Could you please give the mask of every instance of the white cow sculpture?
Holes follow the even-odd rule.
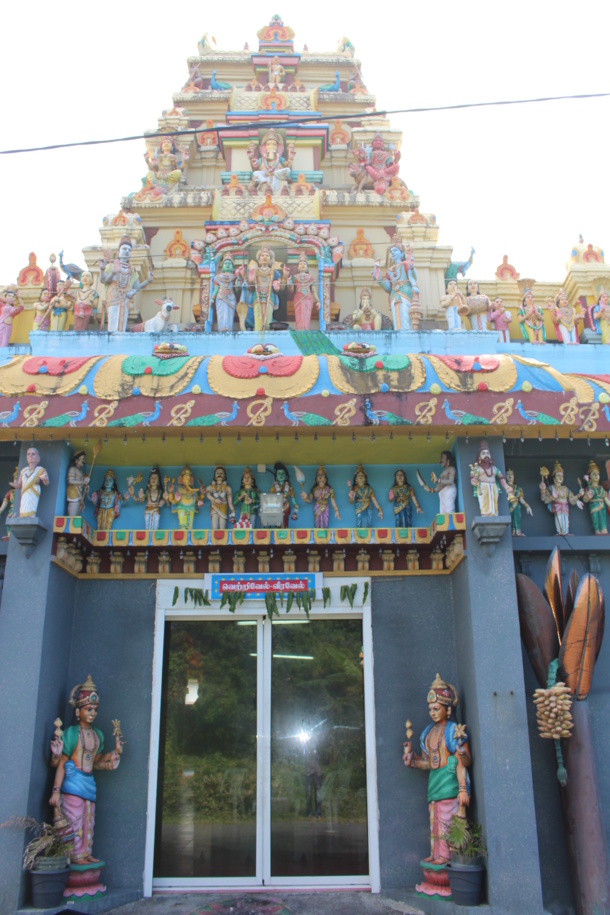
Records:
[[[180,308],[174,303],[172,299],[166,297],[162,300],[155,300],[155,304],[160,305],[160,310],[154,317],[143,322],[132,326],[132,332],[161,333],[178,331],[178,325],[168,323],[173,312],[180,311]]]

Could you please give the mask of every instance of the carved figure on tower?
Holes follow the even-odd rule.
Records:
[[[275,195],[279,194],[281,189],[291,178],[291,167],[296,151],[293,143],[288,143],[286,147],[286,156],[284,157],[285,142],[281,132],[272,128],[264,134],[259,144],[252,140],[248,146],[247,153],[253,172],[251,190],[259,194],[268,194]]]
[[[139,503],[145,502],[144,516],[145,530],[158,530],[160,519],[160,510],[167,502],[164,493],[160,469],[156,464],[151,469],[145,490],[141,489],[135,494],[135,483],[139,477],[128,477],[128,493],[130,498]]]
[[[469,320],[471,330],[487,330],[487,326],[488,316],[492,308],[491,301],[487,295],[480,293],[478,282],[470,278],[467,282],[465,304],[461,308],[459,312],[461,317],[467,316]]]
[[[107,328],[110,332],[125,332],[127,326],[128,314],[136,294],[151,283],[153,278],[153,272],[149,271],[147,279],[142,282],[138,281],[138,270],[130,263],[133,243],[129,236],[123,236],[119,244],[118,256],[110,266],[104,258],[99,261],[101,270],[100,281],[109,288],[106,296]]]
[[[593,309],[593,320],[598,328],[598,332],[601,333],[603,344],[610,344],[610,298],[609,294],[603,288],[596,304]]]
[[[508,484],[501,470],[493,464],[491,453],[487,442],[483,440],[480,444],[475,464],[470,465],[470,481],[474,489],[474,494],[478,499],[481,516],[497,516],[499,512],[499,504],[498,500],[500,488],[504,489],[510,502],[514,498],[512,488]]]
[[[460,291],[456,279],[447,281],[446,292],[440,301],[440,308],[444,310],[448,328],[450,330],[463,330],[463,325],[459,309],[464,309],[466,305],[464,297]]]
[[[405,471],[401,469],[395,470],[394,483],[388,494],[388,498],[393,506],[395,521],[395,527],[408,528],[412,527],[412,504],[418,513],[422,513],[423,511],[417,500],[415,493],[407,479]]]
[[[41,484],[48,485],[49,479],[46,469],[40,465],[40,454],[36,448],[30,447],[26,454],[27,466],[21,470],[16,481],[8,482],[11,488],[21,490],[19,517],[36,517],[41,492]]]
[[[187,147],[181,145],[177,145],[172,137],[163,137],[159,146],[155,148],[151,156],[147,151],[144,155],[149,170],[143,182],[143,189],[134,195],[134,200],[143,200],[149,197],[155,197],[172,194],[177,189],[182,177],[183,171],[189,156]]]
[[[278,494],[282,495],[283,501],[283,527],[288,528],[290,518],[297,521],[299,507],[292,487],[288,470],[284,464],[280,462],[275,462],[273,469],[275,480],[270,489],[270,494]]]
[[[439,494],[439,514],[453,514],[456,509],[457,487],[456,483],[457,471],[455,460],[450,451],[443,451],[440,456],[441,472],[439,476],[432,472],[431,477],[432,486],[427,485],[418,469],[417,476],[419,484],[429,493],[435,492]]]
[[[354,149],[353,153],[364,168],[372,183],[373,189],[381,196],[386,192],[393,179],[397,177],[400,167],[399,163],[401,156],[401,152],[393,147],[387,149],[385,142],[379,133],[373,139],[370,146],[362,146],[360,151]]]
[[[529,504],[525,501],[523,488],[516,484],[514,472],[511,468],[507,468],[506,473],[506,481],[508,486],[512,488],[513,498],[509,503],[509,508],[511,520],[511,531],[513,536],[525,536],[521,529],[522,507],[526,509],[527,514],[533,517],[533,512]]]
[[[222,332],[232,331],[237,303],[239,298],[240,283],[243,272],[242,268],[235,268],[234,260],[231,254],[224,254],[220,271],[214,274],[214,286],[211,297],[211,303],[216,306],[217,329]]]
[[[312,312],[315,306],[318,313],[320,308],[319,298],[316,289],[316,281],[309,271],[307,254],[303,252],[299,255],[297,274],[289,279],[288,284],[294,291],[293,304],[296,330],[310,330]]]
[[[610,496],[600,483],[600,469],[594,461],[590,461],[588,472],[584,478],[587,485],[579,491],[579,495],[582,495],[582,501],[588,505],[594,534],[599,535],[608,535],[607,520],[607,515],[610,510]]]
[[[273,320],[273,312],[279,308],[279,292],[286,280],[281,270],[275,266],[275,254],[268,246],[264,245],[259,250],[256,256],[256,262],[251,261],[248,268],[247,285],[252,298],[255,331],[261,331],[267,329]]]
[[[51,300],[49,304],[50,316],[50,331],[61,331],[65,330],[67,324],[69,312],[74,305],[75,299],[69,291],[73,281],[69,278],[59,283],[57,293]]]
[[[85,471],[86,456],[84,451],[78,451],[73,454],[68,467],[66,482],[66,514],[72,518],[81,514],[89,481],[89,477]]]
[[[499,342],[510,343],[510,332],[509,327],[512,322],[512,315],[504,305],[501,297],[496,297],[492,305],[489,317],[493,329],[497,331]]]
[[[336,520],[340,520],[340,514],[337,505],[333,488],[329,484],[327,473],[324,465],[319,465],[316,475],[316,480],[308,494],[303,490],[301,497],[303,501],[309,503],[313,502],[314,520],[314,528],[327,528],[329,521],[329,504],[332,505]]]
[[[249,467],[246,467],[242,474],[240,489],[235,493],[234,502],[236,509],[236,520],[235,527],[242,529],[252,529],[257,527],[257,517],[260,504],[260,492],[257,486],[254,475]]]
[[[278,56],[274,56],[269,64],[269,86],[276,86],[280,89],[284,82],[284,69],[281,64]]]
[[[9,285],[0,291],[0,347],[5,347],[9,344],[13,326],[13,319],[24,310],[24,305],[19,294],[17,287],[14,285]]]
[[[80,287],[76,292],[76,299],[74,307],[74,331],[87,331],[89,327],[89,323],[93,310],[96,301],[99,297],[93,285],[93,274],[89,271],[84,271],[81,276]]]
[[[211,526],[213,530],[226,530],[228,521],[235,523],[235,511],[232,496],[232,491],[227,482],[225,467],[220,465],[215,468],[213,481],[205,489],[205,496],[210,502]]]
[[[360,297],[360,307],[352,314],[352,325],[354,330],[364,331],[379,330],[382,328],[383,320],[382,315],[372,306],[370,289],[366,287],[361,290]]]
[[[360,528],[370,528],[372,525],[372,513],[371,504],[377,510],[380,520],[383,520],[383,511],[377,500],[373,489],[368,483],[368,477],[362,465],[358,465],[353,480],[347,482],[348,488],[348,500],[354,505],[356,526]]]
[[[194,476],[189,466],[186,464],[176,480],[165,477],[164,482],[164,500],[172,506],[172,511],[178,515],[178,527],[183,530],[192,530],[196,513],[204,504],[201,485],[194,485]]]
[[[527,289],[522,300],[522,305],[518,312],[518,319],[522,335],[526,341],[535,344],[543,344],[546,340],[546,333],[544,325],[544,318],[541,308],[535,304],[532,289]]]
[[[546,467],[540,468],[541,480],[539,486],[541,500],[553,515],[556,529],[556,534],[560,536],[569,535],[569,509],[570,505],[583,509],[583,502],[579,499],[584,493],[582,486],[578,494],[573,494],[564,483],[564,470],[557,460],[552,471],[551,475]],[[552,479],[552,483],[547,482],[550,475]]]
[[[39,299],[34,306],[34,313],[33,330],[38,331],[48,331],[50,328],[50,311],[49,307],[52,296],[51,291],[45,288],[41,290]]]
[[[406,248],[401,244],[398,236],[394,236],[390,245],[389,254],[391,265],[382,278],[379,262],[375,263],[372,273],[373,279],[389,293],[389,303],[394,329],[399,330],[410,331],[418,329],[422,314],[419,304],[419,289],[417,285],[417,277],[411,245]]]
[[[576,327],[578,321],[583,320],[584,315],[580,307],[574,309],[569,303],[568,297],[564,290],[560,290],[556,296],[554,301],[550,299],[547,302],[547,306],[551,315],[551,319],[555,327],[555,332],[560,343],[567,344],[579,344],[578,332]]]

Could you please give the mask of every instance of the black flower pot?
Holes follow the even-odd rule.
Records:
[[[63,895],[70,869],[67,865],[62,868],[54,870],[46,867],[31,871],[31,891],[33,907],[42,909],[59,907],[64,899]]]
[[[464,864],[455,862],[452,857],[451,863],[446,865],[453,900],[456,904],[466,906],[476,906],[481,903],[485,870],[484,864]]]

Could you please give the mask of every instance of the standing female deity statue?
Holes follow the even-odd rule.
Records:
[[[216,307],[217,329],[221,332],[232,331],[238,298],[240,277],[243,272],[241,268],[236,269],[233,257],[229,254],[225,254],[222,261],[221,271],[214,274],[214,286],[211,296],[211,303]]]
[[[316,473],[316,480],[309,493],[302,492],[301,497],[305,503],[314,503],[314,527],[323,529],[328,527],[329,517],[329,503],[332,505],[336,519],[340,520],[340,514],[337,505],[333,488],[329,484],[328,477],[324,465],[320,465]]]
[[[408,528],[412,526],[412,505],[414,505],[417,513],[422,513],[423,511],[417,500],[413,489],[408,482],[405,471],[401,469],[395,470],[394,483],[388,494],[388,499],[393,505],[395,520],[395,527]]]
[[[607,515],[610,510],[610,496],[600,483],[600,469],[594,461],[590,461],[587,475],[585,475],[586,487],[581,487],[579,496],[582,492],[582,501],[588,506],[594,534],[599,535],[608,535],[607,520]]]
[[[235,520],[235,511],[232,498],[232,491],[226,480],[226,471],[224,467],[220,465],[215,468],[213,481],[205,488],[205,494],[210,503],[211,524],[212,530],[225,530],[227,527],[227,521],[230,520],[232,524]]]
[[[511,520],[511,531],[513,536],[525,536],[521,529],[522,507],[526,509],[527,514],[533,517],[533,512],[529,504],[525,501],[523,488],[516,484],[514,472],[511,468],[507,468],[506,473],[506,481],[508,485],[512,490],[513,495],[513,499],[509,501],[509,508]]]
[[[368,483],[367,475],[362,465],[358,465],[352,482],[348,480],[348,500],[354,505],[356,520],[356,526],[360,528],[370,528],[372,525],[372,515],[371,504],[375,507],[379,515],[380,520],[383,520],[383,511],[377,500],[373,489]]]
[[[49,307],[52,296],[51,291],[45,288],[41,291],[39,299],[34,306],[34,312],[33,331],[48,331],[50,328],[50,309]]]
[[[523,337],[528,342],[535,344],[541,344],[546,342],[546,336],[543,314],[541,309],[535,305],[533,293],[531,289],[527,289],[522,300],[522,305],[518,312],[518,319]]]
[[[597,302],[592,311],[592,317],[594,322],[594,326],[597,332],[602,334],[602,344],[610,344],[610,298],[609,293],[602,289]]]
[[[130,262],[133,243],[129,236],[123,236],[119,244],[118,256],[109,267],[105,258],[99,261],[101,270],[100,281],[108,287],[106,303],[109,332],[125,332],[127,326],[128,314],[135,296],[137,292],[149,285],[153,278],[153,272],[149,271],[147,279],[141,283],[138,279],[138,271]]]
[[[480,293],[478,282],[471,279],[467,281],[465,304],[458,310],[458,314],[462,317],[467,316],[469,320],[471,330],[487,330],[488,315],[492,309],[491,301],[488,296]]]
[[[316,281],[309,271],[307,254],[303,252],[299,255],[297,274],[291,277],[287,284],[294,289],[294,297],[293,301],[296,330],[309,330],[314,305],[319,313],[320,303],[316,288]]]
[[[569,303],[568,297],[564,290],[560,290],[554,301],[550,299],[547,302],[547,306],[551,315],[551,319],[555,327],[555,331],[559,342],[565,344],[579,344],[578,333],[576,323],[584,318],[581,308],[573,308]]]
[[[394,329],[409,331],[418,329],[422,314],[419,304],[419,289],[417,285],[417,276],[411,247],[404,248],[397,236],[393,237],[389,251],[389,256],[392,263],[383,278],[379,264],[375,263],[372,273],[373,279],[389,293],[389,303]]]
[[[99,297],[93,285],[93,274],[89,271],[84,271],[81,276],[80,287],[76,292],[76,299],[74,307],[74,330],[82,332],[87,331],[89,327],[89,323],[93,310],[96,301]]]
[[[260,503],[260,492],[257,486],[254,475],[249,467],[245,467],[242,475],[240,488],[235,494],[234,501],[236,508],[236,520],[235,527],[249,529],[256,528],[257,524],[257,516]]]

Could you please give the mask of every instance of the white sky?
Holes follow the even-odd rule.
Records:
[[[461,2],[420,0],[419,4],[319,2],[263,6],[243,0],[222,4],[151,2],[107,0],[103,3],[22,1],[4,9],[0,75],[1,149],[122,136],[157,128],[157,119],[187,78],[186,58],[197,53],[196,41],[205,31],[215,36],[220,49],[257,48],[256,32],[277,11],[296,32],[295,50],[332,51],[344,33],[354,43],[368,89],[376,95],[379,110],[542,96],[610,91],[608,48],[610,2],[591,0],[583,6],[561,0]],[[610,252],[608,157],[610,133],[610,98],[602,99],[392,117],[392,125],[403,129],[401,176],[421,200],[421,211],[435,213],[440,229],[439,244],[453,246],[455,260],[466,259],[473,244],[477,252],[470,276],[490,279],[505,253],[523,277],[563,282],[568,255],[579,235]],[[98,229],[105,214],[118,212],[121,196],[138,189],[145,169],[142,140],[117,145],[1,157],[3,226],[0,254],[0,283],[13,282],[33,249],[45,270],[50,252],[64,249],[66,260],[84,265],[81,247],[99,243]]]

